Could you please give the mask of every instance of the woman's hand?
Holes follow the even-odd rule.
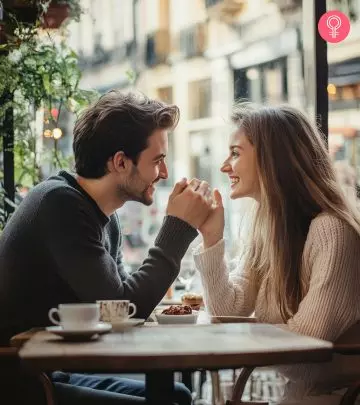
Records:
[[[198,228],[203,237],[204,241],[204,249],[208,248],[214,245],[223,238],[224,224],[224,208],[222,202],[222,198],[220,192],[216,189],[214,189],[213,196],[213,204],[209,215],[203,224]]]

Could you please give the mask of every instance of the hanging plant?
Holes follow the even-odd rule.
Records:
[[[52,168],[68,167],[70,159],[64,157],[58,149],[58,137],[52,136],[53,147],[46,155],[38,146],[38,137],[42,135],[34,124],[39,115],[39,111],[51,112],[45,117],[53,136],[54,128],[58,128],[61,112],[65,109],[72,113],[77,114],[98,96],[98,92],[82,90],[79,86],[81,72],[79,68],[77,55],[57,33],[44,27],[54,27],[74,19],[78,20],[81,13],[79,1],[61,0],[51,1],[14,0],[4,2],[4,20],[0,37],[0,101],[0,147],[2,136],[8,132],[3,125],[6,112],[11,106],[13,110],[14,122],[14,154],[16,183],[30,187],[41,180],[41,166],[46,160],[51,162]],[[0,194],[0,228],[4,196]],[[23,15],[31,15],[35,13],[36,19],[24,21]],[[53,19],[54,10],[64,10],[60,17]],[[66,31],[62,25],[62,37],[66,36]],[[13,94],[11,98],[5,97],[9,94]],[[0,184],[2,176],[0,171]]]

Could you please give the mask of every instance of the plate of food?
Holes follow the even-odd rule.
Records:
[[[170,307],[166,308],[155,313],[156,318],[159,324],[196,324],[198,316],[198,311],[194,311],[190,306],[184,305],[171,305]]]

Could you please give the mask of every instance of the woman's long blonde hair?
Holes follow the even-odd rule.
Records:
[[[256,279],[258,283],[265,282],[267,295],[275,293],[282,318],[286,322],[297,310],[304,293],[303,281],[301,275],[302,255],[311,220],[322,212],[327,212],[345,221],[360,234],[360,221],[356,211],[349,206],[336,179],[335,173],[323,138],[320,133],[299,110],[289,106],[271,107],[262,107],[247,103],[240,103],[234,109],[232,120],[236,126],[244,130],[249,140],[255,149],[260,187],[260,197],[253,228],[253,238],[246,264],[254,269]]]

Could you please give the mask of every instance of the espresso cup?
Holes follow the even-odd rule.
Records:
[[[132,303],[128,300],[100,300],[96,302],[100,305],[100,317],[102,321],[107,322],[123,322],[134,316],[136,312],[136,305]]]
[[[88,304],[60,304],[58,308],[51,308],[48,314],[49,318],[55,325],[59,325],[65,330],[87,330],[92,329],[96,327],[99,321],[100,315],[100,308],[99,304],[95,303],[90,303]],[[58,320],[53,316],[57,314]]]

